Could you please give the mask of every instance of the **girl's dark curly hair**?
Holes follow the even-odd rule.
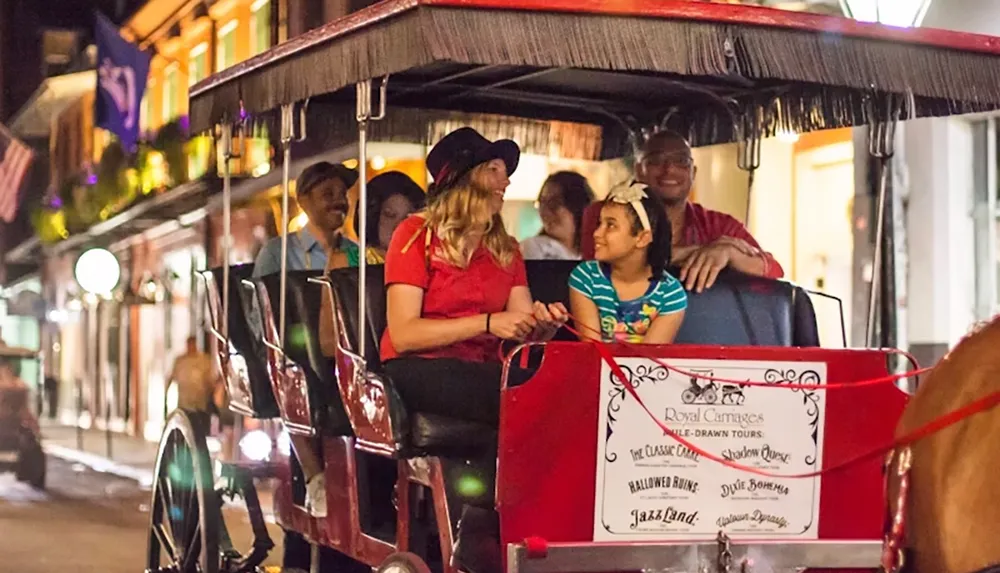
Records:
[[[651,280],[660,280],[669,266],[672,256],[672,232],[671,225],[661,202],[651,197],[647,197],[640,200],[650,221],[652,238],[647,251],[647,262],[651,268]],[[605,204],[616,204],[625,207],[631,222],[631,234],[636,235],[644,230],[640,219],[634,207],[630,204],[616,203],[609,198],[605,200]]]
[[[378,230],[383,202],[395,194],[400,194],[409,200],[418,212],[426,205],[426,194],[415,181],[403,172],[397,171],[389,171],[381,174],[368,181],[367,192],[367,214],[366,218],[367,244],[385,249],[388,245],[378,245]],[[353,225],[356,232],[360,233],[359,220],[360,208],[355,208]]]
[[[559,171],[549,176],[543,184],[542,188],[550,184],[561,190],[561,201],[572,214],[575,226],[574,247],[576,251],[580,251],[584,211],[595,199],[595,195],[587,180],[583,175],[572,171]]]

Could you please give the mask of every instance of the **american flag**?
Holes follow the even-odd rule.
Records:
[[[33,158],[33,153],[31,149],[21,142],[4,126],[0,123],[0,219],[8,223],[12,222],[17,211],[19,191],[24,179],[27,170]]]

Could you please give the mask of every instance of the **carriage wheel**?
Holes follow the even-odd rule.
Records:
[[[196,428],[188,414],[178,409],[169,418],[160,443],[152,494],[150,529],[148,540],[147,573],[218,573],[220,560],[218,535],[221,517],[213,486],[213,474],[203,431]]]
[[[375,570],[375,573],[430,573],[430,569],[427,565],[420,557],[413,553],[407,552],[399,552],[391,555]]]
[[[685,389],[682,393],[681,398],[683,403],[688,404],[693,404],[697,396],[693,390],[689,389]]]
[[[708,389],[703,392],[702,396],[703,400],[707,404],[714,404],[718,397],[717,392],[713,389]]]

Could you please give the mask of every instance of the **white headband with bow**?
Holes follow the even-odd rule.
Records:
[[[646,231],[651,231],[651,226],[647,212],[641,201],[641,200],[649,197],[646,192],[647,186],[633,181],[632,183],[619,185],[611,190],[607,199],[619,204],[630,204],[635,210],[642,226]]]

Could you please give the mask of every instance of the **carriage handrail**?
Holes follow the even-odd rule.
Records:
[[[265,346],[269,349],[275,352],[279,353],[283,360],[285,357],[285,352],[283,348],[269,341],[265,338],[263,338],[262,341]]]
[[[704,562],[715,564],[719,554],[718,541],[704,541],[603,543],[549,542],[530,538],[521,543],[512,543],[507,546],[508,573],[600,573],[606,571],[675,571],[678,564],[692,565],[695,571]],[[734,563],[750,560],[767,563],[776,571],[811,569],[875,569],[881,564],[881,541],[873,540],[813,541],[784,540],[775,542],[754,540],[740,541],[733,540],[729,544]]]
[[[358,123],[358,135],[359,197],[358,201],[359,221],[358,237],[359,241],[359,293],[358,352],[364,356],[365,346],[364,330],[366,321],[367,243],[367,134],[368,122],[383,120],[386,114],[388,76],[384,76],[379,87],[379,113],[372,112],[372,79],[358,82],[356,90],[356,119]]]
[[[360,354],[342,345],[338,334],[336,341],[337,351],[347,357],[354,363],[358,365],[363,371],[367,371],[367,360]],[[332,314],[336,314],[336,304],[332,281],[326,276],[320,277],[311,277],[307,279],[310,282],[322,285],[326,291],[328,296]],[[360,386],[359,376],[355,376],[353,381],[356,386]],[[359,336],[364,336],[363,326],[358,332]],[[336,323],[336,317],[332,318]]]
[[[229,340],[220,332],[213,326],[208,326],[208,330],[211,335],[219,342],[225,343]]]
[[[844,315],[843,303],[842,299],[834,295],[815,290],[813,290],[803,287],[801,287],[806,293],[811,294],[836,301],[838,305],[843,346],[846,348],[847,344],[846,325]]]
[[[276,352],[280,353],[282,357],[286,356],[283,348],[268,341],[266,335],[262,335],[261,340],[266,347]],[[257,294],[257,285],[252,281],[248,279],[242,279],[240,284],[253,290],[255,297]],[[279,339],[279,343],[283,343],[283,339]],[[284,279],[284,272],[282,275],[282,279]]]

